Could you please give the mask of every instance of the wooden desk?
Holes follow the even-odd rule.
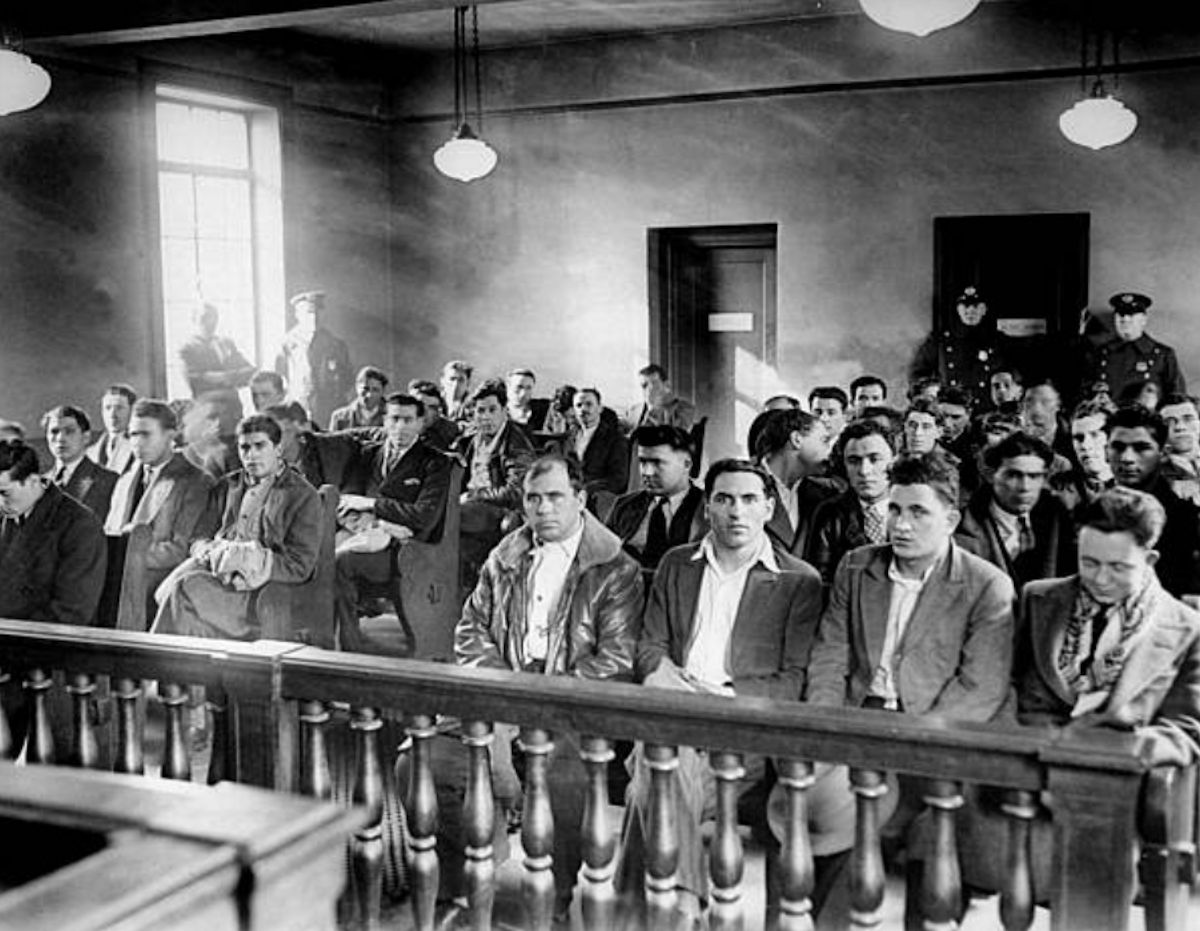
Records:
[[[10,869],[21,855],[12,842],[22,837],[45,858],[45,843],[59,844],[51,871],[0,893],[0,927],[36,931],[97,931],[102,928],[231,931],[287,928],[291,931],[334,931],[336,901],[345,881],[345,840],[365,819],[364,809],[346,810],[309,799],[226,783],[214,787],[49,767],[20,767],[3,762],[0,766],[0,823],[7,833],[4,857]]]

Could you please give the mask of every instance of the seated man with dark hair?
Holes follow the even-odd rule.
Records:
[[[197,540],[191,545],[190,556],[171,573],[158,590],[159,609],[152,628],[154,632],[195,636],[255,640],[262,627],[254,611],[255,593],[269,582],[296,584],[308,581],[315,571],[320,545],[322,510],[318,494],[300,474],[285,464],[280,446],[282,435],[278,422],[266,415],[252,415],[238,423],[236,437],[242,469],[224,478],[217,488],[217,499],[224,498],[222,522],[215,538]]]
[[[408,393],[422,402],[425,408],[422,427],[422,439],[434,449],[444,453],[450,451],[461,434],[460,424],[445,417],[445,402],[439,386],[432,381],[416,379],[409,382],[407,388]]]
[[[1154,567],[1163,586],[1176,597],[1200,593],[1200,531],[1196,507],[1176,495],[1162,474],[1163,454],[1168,434],[1167,426],[1159,415],[1138,405],[1117,410],[1109,420],[1108,452],[1110,465],[1118,485],[1146,492],[1158,499],[1166,514],[1166,523],[1160,538],[1160,557]]]
[[[884,543],[886,539],[888,472],[895,457],[893,441],[888,431],[872,419],[850,423],[843,432],[840,448],[850,488],[840,496],[819,502],[815,511],[807,552],[808,562],[814,566],[827,586],[832,585],[837,567],[846,553],[861,546]]]
[[[827,431],[828,441],[832,444],[836,442],[846,424],[848,399],[844,391],[838,386],[818,386],[809,392],[808,401],[809,411],[813,414]]]
[[[38,474],[38,457],[33,449],[20,440],[0,441],[0,617],[81,625],[93,624],[104,581],[106,561],[105,543],[101,522],[92,511]]]
[[[762,467],[743,459],[723,459],[712,465],[705,478],[705,497],[712,529],[701,540],[672,550],[660,564],[653,581],[637,651],[636,669],[639,680],[647,686],[705,694],[752,696],[786,702],[800,700],[807,661],[820,611],[822,585],[813,567],[788,554],[775,552],[765,529],[776,503],[771,478]],[[680,857],[675,879],[683,913],[697,915],[707,887],[703,869],[702,822],[715,814],[716,784],[704,749],[682,748],[673,778]],[[640,744],[634,753],[616,879],[618,890],[641,889],[650,800],[650,768]],[[747,756],[743,761],[748,774],[739,791],[748,792],[766,772],[762,756]]]
[[[635,430],[632,438],[637,448],[637,458],[642,487],[617,499],[607,523],[608,527],[620,537],[626,550],[640,562],[644,569],[654,570],[667,549],[699,539],[709,530],[703,492],[691,479],[693,453],[690,435],[683,429],[669,425],[648,425]]]
[[[258,370],[252,377],[249,383],[249,389],[253,406],[256,412],[263,413],[270,407],[288,403],[284,376],[272,370]],[[303,406],[296,402],[291,402],[296,404],[303,410]],[[307,411],[304,418],[308,419]]]
[[[862,547],[846,554],[837,570],[831,595],[820,622],[808,669],[807,701],[816,705],[862,707],[970,721],[989,721],[999,717],[1009,697],[1012,654],[1014,587],[1003,571],[954,544],[953,533],[960,519],[957,469],[942,452],[897,458],[890,469],[886,544]],[[817,764],[817,788],[825,784],[831,818],[839,821],[846,851],[853,840],[854,810],[846,768]],[[782,793],[776,792],[771,801],[772,826],[782,838]],[[884,800],[889,808],[898,802],[891,791]]]
[[[549,454],[534,461],[523,475],[524,525],[506,536],[491,552],[455,632],[455,653],[459,666],[623,682],[632,678],[634,650],[641,624],[643,589],[639,565],[621,549],[620,540],[585,510],[586,493],[577,461]],[[565,919],[582,857],[581,827],[587,778],[579,756],[578,735],[566,730],[557,730],[547,772],[554,825],[553,870],[556,894],[556,918]],[[463,806],[468,770],[467,750],[446,721],[438,728],[448,735],[434,742],[431,764],[437,793],[439,824],[440,898],[449,900],[464,894]],[[497,834],[502,839],[505,810],[517,801],[521,787],[513,763],[515,728],[497,724],[492,752],[493,791],[497,797]],[[408,782],[406,754],[397,768],[401,788]]]
[[[771,479],[776,504],[766,529],[778,551],[800,556],[805,552],[815,510],[820,501],[838,496],[846,487],[841,480],[827,476],[830,450],[826,430],[812,414],[796,410],[763,412],[752,424],[750,430],[755,436],[755,459],[763,465]]]
[[[524,431],[509,424],[507,417],[507,392],[504,383],[497,379],[488,379],[475,390],[467,403],[473,410],[475,432],[461,437],[454,450],[466,469],[465,487],[461,494],[461,547],[460,554],[465,582],[473,586],[475,576],[490,551],[504,535],[502,524],[507,515],[521,506],[523,476],[534,456],[534,450]]]
[[[91,426],[88,417],[81,409],[68,405],[60,405],[47,412],[42,418],[47,444],[54,459],[54,465],[47,476],[60,489],[86,506],[102,521],[107,515],[112,494],[118,477],[116,473],[98,465],[86,456]]]
[[[864,374],[855,378],[850,384],[849,398],[854,417],[861,417],[866,408],[884,406],[887,398],[887,386],[885,381],[877,376]]]
[[[510,370],[506,376],[508,395],[507,411],[510,422],[520,425],[531,437],[543,429],[550,406],[550,399],[532,397],[536,384],[536,375],[531,369],[522,367]]]
[[[1022,590],[1013,669],[1019,723],[1068,729],[1103,728],[1142,735],[1142,766],[1187,765],[1197,759],[1200,742],[1200,614],[1164,591],[1154,570],[1159,558],[1158,542],[1167,517],[1162,506],[1152,495],[1120,486],[1103,492],[1080,510],[1077,571],[1067,577],[1032,582]],[[991,807],[971,810],[962,854],[972,883],[990,889],[1002,888],[1004,862],[993,853],[1002,847],[1011,820]],[[1051,817],[1043,809],[1032,823],[1031,866],[1035,901],[1046,901],[1051,891],[1053,846]],[[1132,875],[1127,888],[1136,888]]]
[[[336,559],[337,575],[337,617],[343,648],[360,649],[363,645],[358,629],[356,604],[361,584],[378,586],[388,582],[395,573],[396,546],[403,539],[430,540],[442,525],[450,480],[450,459],[427,445],[420,438],[424,409],[421,400],[406,394],[394,393],[385,400],[384,441],[364,445],[352,477],[339,501],[339,521],[353,536],[338,548]]]
[[[279,423],[281,430],[281,454],[285,462],[301,474],[315,489],[324,484],[330,484],[342,491],[349,479],[352,468],[359,451],[359,442],[354,436],[343,433],[313,433],[311,421],[300,402],[293,401],[288,403],[268,406],[262,413]]]
[[[955,534],[955,541],[962,547],[1005,571],[1012,578],[1016,591],[1032,580],[1069,574],[1075,567],[1074,528],[1064,504],[1046,487],[1054,457],[1052,449],[1040,439],[1018,431],[985,451],[985,461],[991,476],[990,482],[971,496]]]
[[[137,394],[130,385],[118,383],[108,387],[101,399],[101,416],[105,432],[88,448],[87,455],[97,464],[117,474],[123,474],[132,463],[133,456],[128,430],[133,407],[137,400]]]
[[[106,546],[100,522],[93,512],[38,474],[38,457],[33,449],[20,440],[0,441],[0,618],[79,625],[93,625],[105,580]],[[23,671],[9,666],[7,681],[0,683],[0,698],[15,753],[23,745],[28,719],[26,690],[22,687]],[[72,714],[64,689],[50,692],[51,723],[58,746],[66,746]]]
[[[102,623],[128,630],[146,631],[154,614],[153,593],[171,571],[186,559],[193,540],[212,531],[206,526],[213,481],[175,448],[177,425],[174,411],[163,401],[143,398],[134,405],[129,430],[135,465],[118,479],[104,529],[109,538],[109,590],[120,598],[107,606]]]
[[[1087,504],[1116,483],[1108,459],[1107,449],[1109,421],[1113,408],[1108,403],[1093,401],[1084,401],[1073,411],[1070,421],[1070,434],[1077,467],[1070,473],[1079,502]]]
[[[355,384],[356,399],[348,405],[336,409],[332,412],[329,425],[329,431],[336,431],[369,427],[382,427],[385,413],[384,397],[389,381],[386,373],[373,366],[363,366],[356,375]]]
[[[924,398],[918,398],[912,401],[904,413],[903,422],[903,452],[912,455],[921,455],[943,448],[940,444],[942,433],[943,414],[937,401]]]
[[[596,512],[596,494],[604,491],[616,496],[625,492],[628,482],[629,456],[627,444],[615,419],[602,416],[604,411],[600,392],[591,386],[576,390],[573,402],[576,419],[559,445],[560,450],[564,455],[573,454],[580,460],[589,496],[589,510]]]
[[[666,369],[657,363],[651,363],[638,370],[638,378],[643,397],[643,401],[630,407],[620,419],[620,427],[627,436],[640,425],[669,424],[689,431],[696,417],[696,410],[691,402],[675,394],[669,381]]]
[[[1159,408],[1159,413],[1168,428],[1168,454],[1162,468],[1163,476],[1178,497],[1200,506],[1200,400],[1193,396],[1180,394],[1166,396]]]

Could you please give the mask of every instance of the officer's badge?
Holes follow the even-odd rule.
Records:
[[[1140,373],[1144,373],[1148,372],[1149,368],[1148,364],[1144,361],[1138,361],[1135,366],[1136,370]]]
[[[983,362],[987,362],[989,358],[989,350],[980,350],[978,353],[978,357],[979,361]]]

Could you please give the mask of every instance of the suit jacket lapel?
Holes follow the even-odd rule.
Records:
[[[677,663],[682,666],[692,645],[696,630],[696,618],[700,589],[703,582],[703,576],[707,563],[703,556],[698,559],[689,558],[681,567],[678,577],[677,602],[680,608],[677,615],[679,627],[675,641],[684,645]]]
[[[1129,703],[1163,671],[1173,669],[1180,641],[1190,633],[1169,613],[1173,606],[1168,603],[1159,609],[1155,616],[1146,620],[1151,626],[1135,642],[1113,687],[1108,703],[1108,708],[1117,709]]]
[[[1067,624],[1074,607],[1075,597],[1078,591],[1078,583],[1053,588],[1040,602],[1035,614],[1028,622],[1034,625],[1031,633],[1034,662],[1038,665],[1042,680],[1050,685],[1061,700],[1070,705],[1074,704],[1075,698],[1058,668],[1057,660],[1064,643]]]
[[[888,567],[891,557],[890,547],[879,551],[865,569],[862,585],[859,595],[859,617],[864,641],[872,670],[879,664],[886,635],[891,593],[891,583],[888,577]]]
[[[740,601],[730,636],[729,670],[732,676],[732,671],[737,665],[737,654],[740,647],[751,641],[752,637],[746,635],[746,629],[753,626],[760,618],[769,616],[767,608],[774,592],[777,579],[777,575],[759,564],[755,564],[749,571]]]

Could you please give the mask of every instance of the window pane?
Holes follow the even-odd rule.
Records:
[[[250,184],[247,180],[199,176],[196,180],[198,235],[204,238],[240,239],[249,240],[251,236]]]
[[[195,209],[192,176],[179,173],[162,172],[159,177],[160,185],[160,201],[161,233],[165,236],[193,236],[195,231]]]
[[[165,302],[195,300],[197,290],[196,246],[192,239],[164,238],[162,247],[163,255],[163,288]]]
[[[246,115],[235,111],[227,111],[163,101],[157,104],[157,123],[159,159],[198,165],[243,170],[249,169],[248,123]]]
[[[188,153],[193,148],[190,124],[190,108],[183,104],[159,101],[156,109],[157,117],[156,122],[159,160],[180,161],[188,161]]]
[[[252,251],[249,243],[214,240],[202,240],[198,243],[199,251],[199,276],[202,292],[208,300],[229,301],[253,299]]]

